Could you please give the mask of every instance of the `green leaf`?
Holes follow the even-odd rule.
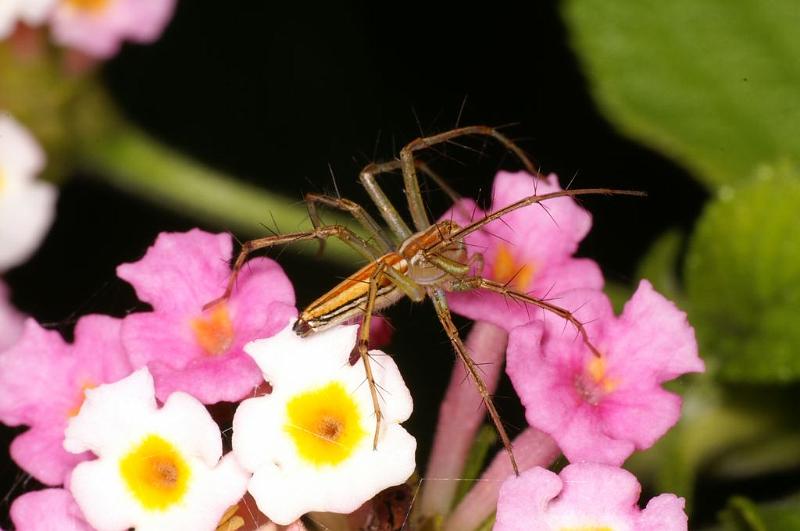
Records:
[[[795,169],[785,166],[763,168],[752,182],[733,188],[724,188],[703,214],[691,241],[686,264],[686,279],[691,321],[696,329],[703,354],[717,358],[721,375],[730,381],[757,382],[793,381],[800,377],[800,248],[800,182]]]
[[[800,105],[797,98],[800,81],[800,11],[795,0],[616,0],[565,0],[563,12],[572,37],[572,42],[588,76],[594,96],[607,117],[627,134],[681,161],[710,187],[746,178],[760,162],[788,157],[800,160]]]
[[[673,301],[678,302],[684,297],[677,275],[678,260],[684,240],[684,236],[680,231],[673,229],[664,233],[653,243],[641,262],[637,271],[637,276],[641,279],[648,279],[657,291]]]
[[[765,504],[757,504],[752,501],[742,497],[734,497],[729,500],[728,505],[720,514],[719,518],[725,531],[765,531],[770,530],[793,531],[800,530],[800,495],[796,495],[790,498],[776,502]]]

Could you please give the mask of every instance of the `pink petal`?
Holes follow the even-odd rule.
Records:
[[[58,332],[44,330],[32,319],[27,319],[21,339],[11,348],[0,354],[0,421],[8,425],[33,424],[40,418],[52,415],[54,411],[67,412],[71,406],[75,387],[70,379],[75,363],[68,346]]]
[[[121,328],[122,320],[113,318],[103,315],[88,315],[81,318],[75,326],[75,341],[73,347],[73,355],[76,361],[78,372],[77,377],[85,384],[98,385],[102,383],[109,383],[119,380],[132,372],[132,367],[121,341]]]
[[[183,390],[204,403],[210,404],[222,401],[237,402],[252,392],[263,380],[261,373],[253,360],[244,353],[222,357],[208,357],[200,359],[185,367],[173,369],[157,361],[148,365],[156,383],[156,395],[162,402],[174,392]]]
[[[524,281],[524,273],[509,282],[511,288],[536,297],[546,297],[576,288],[601,289],[604,282],[600,268],[592,260],[571,258],[591,226],[591,216],[576,204],[572,198],[564,197],[525,207],[510,213],[465,238],[469,254],[482,253],[484,260],[483,277],[493,278],[500,253],[511,253],[514,267],[528,268],[531,280]],[[501,295],[482,290],[466,293],[448,293],[448,300],[454,312],[476,320],[484,320],[510,330],[537,317],[540,312],[536,307],[511,300]],[[555,175],[549,175],[546,181],[537,180],[523,172],[513,173],[499,172],[494,181],[492,212],[528,196],[562,190]],[[452,219],[463,226],[480,219],[485,215],[471,200],[462,200],[441,218]],[[502,283],[510,280],[505,278],[498,278]]]
[[[57,530],[82,531],[92,531],[92,527],[86,523],[71,494],[66,489],[46,489],[38,491],[29,492],[15,499],[11,506],[10,515],[15,527],[20,531],[50,531]]]
[[[73,468],[80,462],[90,458],[90,453],[72,454],[63,449],[64,432],[66,427],[66,420],[62,422],[45,425],[37,425],[15,438],[11,443],[9,452],[15,463],[43,484],[51,486],[61,485],[67,480]]]
[[[229,261],[233,252],[230,234],[210,234],[196,228],[186,233],[163,233],[158,236],[155,243],[140,261],[119,265],[116,275],[132,284],[139,298],[161,311],[194,314],[206,303],[215,299],[223,293],[230,273]]]
[[[496,521],[492,531],[551,531],[551,527],[544,516],[549,503],[562,489],[562,481],[556,474],[540,467],[536,467],[522,473],[519,477],[511,477],[504,482],[500,490],[498,503]]]
[[[642,512],[637,522],[636,531],[686,531],[688,528],[688,518],[685,512],[685,500],[672,494],[662,494],[649,501],[646,507]]]
[[[76,9],[67,5],[63,5],[57,8],[51,18],[51,27],[54,40],[59,44],[76,48],[90,55],[101,58],[107,58],[117,53],[124,39],[150,43],[160,35],[170,18],[175,7],[175,0],[111,0],[107,6],[95,12],[90,9]]]
[[[609,351],[615,355],[631,374],[636,374],[635,378],[639,379],[649,372],[657,382],[668,381],[688,372],[704,372],[704,363],[699,357],[694,331],[688,322],[685,313],[679,310],[674,304],[655,291],[647,280],[642,280],[637,290],[627,303],[613,331],[609,332]]]
[[[609,394],[600,406],[606,433],[612,437],[619,439],[626,439],[632,441],[638,449],[645,449],[650,447],[668,431],[678,420],[680,416],[682,399],[677,395],[666,391],[657,386],[643,391],[638,389],[624,390]]]
[[[246,396],[262,381],[262,374],[251,358],[243,353],[243,346],[252,340],[273,336],[296,316],[293,287],[277,262],[264,258],[254,258],[246,263],[237,280],[236,288],[225,303],[233,332],[230,344],[223,352],[207,353],[198,341],[191,323],[205,314],[202,306],[223,294],[231,272],[227,264],[231,251],[231,237],[226,234],[214,235],[197,230],[181,234],[162,234],[140,262],[119,266],[118,274],[133,284],[140,297],[153,305],[153,311],[130,315],[124,320],[122,332],[123,343],[131,354],[131,360],[136,367],[149,366],[156,382],[157,396],[164,401],[174,391],[184,391],[207,403],[222,401],[237,401]]]
[[[566,466],[558,476],[541,468],[537,468],[507,480],[501,489],[494,531],[573,529],[625,528],[640,531],[681,531],[686,529],[687,516],[683,511],[683,500],[672,495],[662,495],[652,500],[643,512],[638,509],[637,502],[641,490],[638,482],[632,474],[620,468],[591,463],[581,463]]]

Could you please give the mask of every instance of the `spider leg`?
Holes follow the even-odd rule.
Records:
[[[445,238],[440,242],[428,249],[429,252],[434,252],[451,244],[455,240],[462,240],[467,235],[477,231],[489,223],[511,212],[527,206],[560,197],[570,197],[586,195],[614,195],[637,196],[642,197],[647,195],[646,192],[631,190],[620,190],[601,188],[592,188],[590,189],[583,189],[563,190],[540,195],[534,195],[523,198],[505,207],[495,211],[476,221]]]
[[[449,287],[454,291],[469,291],[477,289],[484,289],[501,294],[513,300],[536,306],[552,313],[564,319],[574,326],[580,335],[583,341],[594,355],[598,357],[602,357],[601,353],[590,340],[587,332],[583,324],[568,310],[538,298],[509,289],[506,285],[487,279],[478,276],[476,277],[470,277],[451,282]]]
[[[412,234],[411,230],[388,199],[378,184],[376,179],[377,175],[402,169],[403,164],[399,159],[382,163],[372,163],[363,168],[359,175],[359,179],[378,208],[383,218],[400,240],[405,240]],[[430,177],[450,198],[455,204],[461,197],[442,177],[422,161],[414,160],[413,163],[416,169]]]
[[[249,255],[256,251],[278,245],[316,239],[323,239],[334,237],[340,240],[358,252],[368,260],[373,261],[376,257],[369,245],[361,238],[346,227],[339,225],[331,225],[322,227],[316,227],[311,231],[298,232],[281,235],[274,235],[244,242],[234,263],[225,291],[223,295],[205,304],[203,310],[207,309],[230,298],[235,286],[236,280]]]
[[[317,210],[317,204],[320,204],[350,213],[356,221],[360,223],[372,237],[375,243],[371,247],[375,254],[380,255],[384,254],[393,248],[393,244],[386,236],[381,228],[368,212],[359,204],[347,199],[312,193],[307,193],[304,198],[312,225],[316,228],[324,226]],[[320,244],[319,253],[323,253],[325,240],[319,239]]]
[[[372,314],[375,308],[375,303],[379,285],[385,270],[385,263],[381,261],[377,261],[374,273],[370,276],[370,283],[364,314],[359,332],[357,346],[360,357],[364,365],[367,382],[369,387],[376,420],[375,431],[373,442],[373,449],[377,449],[378,440],[379,436],[382,418],[382,414],[378,398],[377,385],[375,381],[370,363],[370,358],[368,349],[370,329]]]
[[[461,339],[456,326],[453,322],[446,300],[444,291],[440,288],[428,287],[427,291],[432,301],[438,317],[444,329],[459,358],[464,365],[466,371],[475,383],[484,404],[508,454],[515,474],[519,476],[519,470],[512,449],[511,442],[490,395],[480,375],[478,368]]]
[[[494,128],[487,126],[469,126],[455,129],[435,135],[417,138],[401,149],[400,156],[405,187],[405,191],[414,223],[418,230],[422,230],[430,225],[421,195],[413,151],[429,148],[437,144],[449,141],[460,136],[477,135],[492,137],[517,156],[529,172],[535,176],[540,177],[539,171],[519,146]]]

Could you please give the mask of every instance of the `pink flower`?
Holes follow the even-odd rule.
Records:
[[[270,337],[281,330],[295,315],[293,287],[278,264],[266,257],[249,260],[242,270],[230,299],[204,311],[203,306],[223,293],[231,271],[228,264],[233,249],[229,234],[211,234],[195,229],[186,233],[162,233],[141,261],[117,267],[118,276],[133,285],[139,298],[152,305],[153,311],[128,315],[123,321],[122,340],[135,368],[147,365],[155,379],[158,398],[163,401],[174,391],[185,391],[205,403],[241,400],[263,380],[261,372],[251,357],[244,353],[243,346],[254,339]]]
[[[682,311],[654,290],[649,282],[644,279],[619,318],[615,317],[607,298],[600,292],[575,290],[562,299],[567,308],[575,308],[577,318],[586,323],[588,334],[601,356],[596,356],[569,325],[549,314],[543,322],[535,322],[512,330],[509,340],[507,372],[526,409],[526,418],[531,425],[551,434],[570,461],[590,461],[619,465],[635,450],[648,448],[680,418],[681,397],[663,389],[660,384],[688,372],[703,372],[704,365],[698,354],[694,332]]]
[[[0,352],[13,345],[17,340],[21,334],[23,329],[24,316],[11,304],[7,286],[0,280]]]
[[[482,253],[484,262],[482,276],[507,284],[510,289],[541,298],[575,288],[601,289],[604,283],[601,271],[593,260],[572,258],[579,244],[591,227],[591,216],[571,198],[563,197],[524,207],[486,225],[484,230],[474,232],[465,238],[469,254]],[[501,295],[481,290],[463,293],[448,293],[448,301],[453,311],[472,319],[488,321],[507,330],[528,322],[534,313],[542,311],[509,300]],[[511,173],[499,172],[494,180],[491,213],[533,194],[540,195],[561,190],[556,174],[550,174],[545,181],[535,179],[525,172]],[[489,213],[481,211],[472,199],[463,199],[444,215],[441,219],[452,219],[462,227],[480,219]]]
[[[108,58],[117,53],[123,41],[128,40],[143,43],[153,42],[159,37],[174,11],[175,0],[62,0],[56,8],[51,17],[52,34],[55,41],[59,44],[79,49],[89,55],[100,58]]]
[[[16,529],[20,531],[51,531],[57,529],[61,529],[73,531],[92,531],[92,527],[87,523],[72,496],[67,490],[55,488],[29,492],[15,499],[11,506],[10,515]]]
[[[130,366],[119,339],[120,321],[106,316],[90,315],[79,320],[75,330],[75,343],[67,344],[57,332],[44,330],[32,319],[27,320],[22,337],[12,348],[0,354],[0,421],[11,426],[22,425],[30,426],[29,430],[15,438],[10,447],[10,454],[18,465],[42,483],[52,486],[62,484],[76,464],[86,459],[88,454],[75,455],[67,452],[62,447],[67,422],[81,407],[86,389],[122,378],[130,372]]]
[[[637,502],[642,488],[634,476],[621,468],[591,463],[568,464],[559,475],[539,467],[534,468],[516,477],[508,478],[501,488],[494,531],[555,531],[567,529],[606,529],[640,531],[682,531],[688,528],[683,499],[671,494],[662,494],[650,500],[645,509],[640,511]]]

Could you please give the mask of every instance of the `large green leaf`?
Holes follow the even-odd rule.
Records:
[[[748,177],[759,162],[800,156],[800,10],[797,0],[564,0],[564,12],[575,49],[584,66],[596,99],[608,118],[628,134],[674,157],[689,167],[708,185],[717,185]]]
[[[730,380],[752,382],[791,381],[800,378],[800,244],[800,178],[788,165],[762,170],[752,182],[723,190],[704,212],[691,242],[686,264],[686,279],[691,321],[696,328],[703,354],[716,357],[721,375]]]

